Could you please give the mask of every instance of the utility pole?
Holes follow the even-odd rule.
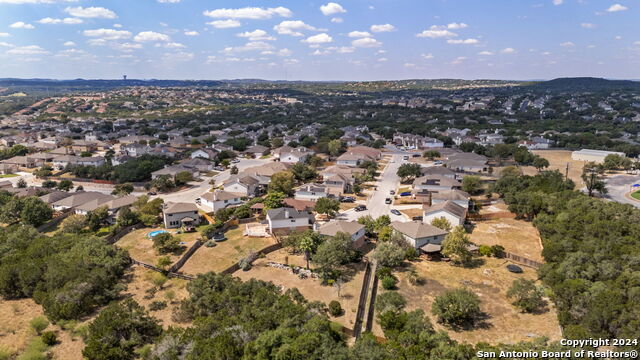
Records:
[[[568,161],[566,165],[565,177],[565,181],[569,180],[568,179],[569,165]]]

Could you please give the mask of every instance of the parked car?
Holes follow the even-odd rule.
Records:
[[[152,191],[151,191],[146,194],[152,196],[153,195],[157,195],[157,193]]]
[[[423,216],[415,216],[411,219],[414,221],[423,221]]]
[[[444,163],[440,160],[436,160],[434,163],[434,165],[440,165]]]
[[[419,154],[413,154],[412,157],[416,158],[422,156]]]
[[[385,201],[386,204],[390,204],[392,203],[392,199],[390,198],[386,198]]]
[[[238,159],[234,159],[230,162],[232,163],[236,164],[234,163],[238,163],[241,161]]]
[[[411,194],[411,192],[404,192],[400,193],[400,196],[404,197],[405,196],[410,196]]]
[[[395,215],[397,216],[401,216],[401,213],[396,209],[391,209],[391,211],[390,212]]]
[[[408,155],[404,155],[403,158],[403,160],[409,160],[409,156]]]
[[[217,166],[213,168],[213,170],[218,171],[225,171],[225,168],[221,166]]]
[[[341,197],[340,200],[341,202],[346,203],[354,203],[356,199],[354,197],[348,196],[346,197]]]
[[[358,212],[367,210],[366,206],[362,205],[359,205],[355,207],[354,210]]]
[[[390,190],[390,195],[395,195],[395,190]]]

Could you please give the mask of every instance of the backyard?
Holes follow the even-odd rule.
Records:
[[[302,255],[291,255],[283,248],[255,261],[251,270],[247,271],[238,271],[233,274],[244,281],[252,278],[265,281],[269,281],[281,287],[283,292],[291,288],[296,288],[310,301],[320,301],[326,304],[333,300],[339,301],[344,311],[343,315],[331,319],[352,330],[355,322],[360,290],[364,275],[364,263],[353,264],[349,265],[347,272],[352,273],[350,280],[340,286],[338,295],[338,287],[323,286],[319,279],[311,278],[302,279],[288,270],[269,266],[267,262],[273,262],[305,267],[306,263]]]
[[[152,265],[156,265],[158,259],[164,255],[159,255],[153,247],[153,242],[149,237],[149,232],[160,231],[165,231],[161,228],[144,228],[133,231],[117,241],[115,245],[128,251],[130,256],[134,259]],[[181,254],[194,244],[197,239],[200,238],[200,233],[196,232],[180,234],[176,234],[176,230],[166,230],[178,238],[183,246],[182,250],[177,253],[167,254],[174,264],[181,256]]]
[[[545,310],[537,314],[522,313],[512,305],[510,300],[505,296],[514,279],[522,278],[537,280],[536,270],[525,268],[522,274],[511,273],[505,267],[512,262],[504,259],[484,258],[485,264],[474,268],[465,268],[454,266],[446,262],[417,261],[413,265],[416,271],[425,281],[420,285],[409,284],[406,271],[399,274],[399,291],[407,301],[406,310],[423,309],[437,329],[447,331],[452,338],[458,341],[468,343],[488,342],[492,344],[503,343],[515,343],[529,340],[533,337],[545,336],[551,340],[559,340],[562,336],[555,309],[550,301]],[[477,294],[481,301],[481,309],[486,317],[474,328],[467,330],[452,330],[437,323],[437,319],[431,313],[431,307],[435,297],[450,289],[465,287]],[[380,287],[379,293],[384,292]]]
[[[251,226],[252,224],[243,224],[232,228],[225,233],[227,239],[221,242],[217,242],[215,247],[202,246],[194,253],[180,270],[182,273],[195,275],[212,271],[219,272],[229,267],[245,256],[250,250],[259,251],[265,247],[276,243],[274,239],[270,237],[252,237],[244,236],[245,225]]]
[[[469,236],[471,241],[478,245],[485,245],[489,246],[496,245],[501,245],[508,252],[534,260],[539,262],[543,262],[541,241],[538,232],[532,224],[533,223],[520,220],[503,218],[498,219],[474,222],[473,230]]]
[[[585,162],[573,160],[571,156],[572,151],[568,150],[534,150],[531,152],[548,160],[550,164],[547,170],[558,170],[564,175],[567,171],[567,165],[569,166],[568,177],[575,182],[577,188],[582,188],[584,185],[581,178],[582,172]],[[525,175],[534,175],[538,172],[533,166],[524,166],[522,168]]]

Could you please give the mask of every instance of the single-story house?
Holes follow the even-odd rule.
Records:
[[[455,189],[452,190],[437,192],[431,194],[431,205],[436,205],[447,201],[451,201],[460,206],[466,209],[469,209],[470,195],[466,192],[459,190]]]
[[[18,171],[18,166],[15,164],[0,163],[0,174],[12,174]]]
[[[353,242],[355,247],[359,247],[365,244],[365,226],[355,221],[351,221],[337,220],[335,221],[331,221],[322,225],[317,229],[318,233],[324,236],[332,237],[340,232],[349,234]]]
[[[396,231],[402,234],[407,242],[412,246],[418,250],[428,244],[440,245],[448,233],[447,231],[419,221],[403,222],[393,221],[390,226]]]
[[[181,165],[174,165],[172,166],[168,166],[162,169],[152,172],[151,175],[152,179],[155,179],[161,176],[167,175],[174,179],[179,173],[186,172],[190,173],[194,179],[200,177],[200,172],[196,169],[185,167]]]
[[[324,185],[312,184],[305,184],[298,188],[295,192],[294,198],[299,200],[303,200],[316,201],[321,198],[330,196],[330,188]]]
[[[190,228],[199,224],[200,224],[200,216],[198,213],[198,209],[196,205],[192,203],[167,203],[163,210],[163,217],[165,228],[178,228],[183,227]]]
[[[184,167],[197,170],[200,172],[207,172],[213,170],[214,164],[213,162],[200,158],[190,158],[192,159],[187,159],[181,162],[180,165]]]
[[[464,225],[467,213],[467,209],[450,200],[448,200],[443,202],[429,206],[424,206],[423,215],[423,222],[430,224],[434,219],[443,217],[448,220],[452,226]]]
[[[269,232],[273,234],[285,234],[297,231],[303,231],[308,229],[314,224],[314,218],[312,214],[304,211],[299,211],[295,209],[283,207],[283,208],[270,209],[267,212],[266,218]]]
[[[202,158],[210,160],[214,160],[219,152],[220,151],[218,151],[214,149],[210,149],[206,148],[208,149],[198,149],[191,153],[190,157],[193,159],[200,158]]]
[[[268,153],[270,149],[268,147],[260,145],[256,145],[248,148],[244,151],[245,154],[250,155],[256,158],[260,158],[262,156],[266,153]]]
[[[51,204],[53,209],[57,211],[61,211],[66,209],[73,208],[74,209],[82,205],[92,201],[104,199],[109,200],[113,198],[111,195],[105,194],[98,192],[76,192],[70,196],[57,201]]]

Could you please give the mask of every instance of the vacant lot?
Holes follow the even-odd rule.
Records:
[[[536,336],[545,336],[552,340],[557,340],[561,338],[561,334],[555,311],[550,302],[548,310],[539,314],[524,314],[514,307],[506,296],[506,292],[514,280],[519,278],[532,279],[538,279],[535,270],[524,268],[523,274],[514,274],[507,271],[505,267],[511,262],[503,259],[486,258],[486,263],[480,267],[470,269],[453,266],[449,263],[439,262],[419,261],[414,264],[417,272],[425,280],[424,284],[416,286],[412,285],[407,281],[406,273],[400,273],[399,291],[407,301],[407,310],[423,309],[437,329],[444,329],[454,339],[461,342],[470,343],[487,342],[492,344],[503,343],[515,343],[521,341],[526,341]],[[481,310],[486,314],[486,318],[473,329],[465,330],[453,330],[437,324],[437,320],[431,313],[431,308],[434,298],[447,290],[466,287],[478,295],[481,301]]]
[[[296,275],[287,270],[267,266],[268,261],[305,267],[306,264],[302,256],[289,254],[284,248],[255,261],[252,269],[248,271],[239,271],[233,274],[244,281],[254,278],[259,280],[270,281],[281,287],[283,292],[291,288],[297,288],[309,301],[320,301],[327,304],[333,300],[339,301],[344,311],[343,315],[332,319],[348,328],[352,329],[355,321],[360,291],[364,274],[364,263],[352,264],[348,271],[351,275],[350,281],[341,285],[340,290],[340,297],[338,297],[338,288],[321,285],[320,280],[311,278],[301,279]]]
[[[149,233],[156,230],[165,230],[160,228],[145,228],[143,229],[135,230],[125,236],[116,243],[117,246],[127,250],[133,259],[153,265],[157,264],[157,259],[164,255],[159,255],[153,247],[153,242],[148,236]],[[176,234],[174,230],[167,230],[173,235],[179,238],[183,244],[183,249],[181,252],[174,254],[167,254],[173,262],[177,261],[180,257],[182,252],[191,247],[200,236],[199,232],[180,234]]]
[[[195,275],[212,271],[219,272],[229,267],[245,256],[251,250],[258,251],[271,244],[275,244],[275,240],[271,238],[266,238],[248,237],[243,235],[245,223],[229,230],[225,234],[227,240],[217,243],[215,247],[211,247],[201,246],[184,265],[180,270],[183,273]]]
[[[158,319],[164,328],[171,326],[186,326],[186,325],[174,322],[171,317],[173,309],[178,305],[180,301],[188,296],[186,288],[187,281],[182,279],[170,278],[163,285],[161,289],[152,292],[150,289],[158,289],[153,280],[157,278],[162,274],[138,266],[134,266],[126,273],[125,280],[126,289],[123,293],[124,297],[130,296],[137,302],[149,310],[149,306],[152,302],[157,301],[165,302],[167,306],[163,309],[154,311],[149,311],[151,315]]]
[[[568,164],[569,168],[568,177],[573,180],[578,188],[582,188],[584,185],[581,178],[583,167],[585,163],[581,161],[576,161],[571,159],[571,155],[572,151],[568,150],[534,150],[533,153],[546,159],[550,162],[549,170],[559,170],[564,176]],[[522,167],[524,174],[529,175],[535,175],[538,171],[530,166]]]
[[[530,222],[513,219],[495,219],[497,220],[480,221],[474,223],[474,228],[470,236],[471,241],[479,245],[500,245],[504,247],[506,251],[518,255],[537,261],[544,262],[541,254],[542,248],[538,231],[533,226]]]

